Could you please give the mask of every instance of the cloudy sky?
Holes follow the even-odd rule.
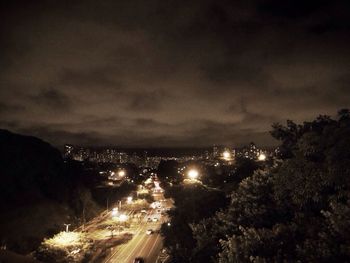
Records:
[[[241,145],[253,140],[260,145],[270,145],[275,143],[268,133],[272,123],[291,119],[298,122],[311,119],[320,114],[334,114],[338,109],[350,106],[350,10],[349,1],[299,0],[290,1],[266,0],[221,1],[217,0],[168,1],[164,0],[128,1],[109,0],[105,1],[63,1],[10,1],[6,4],[1,4],[0,81],[0,127],[17,132],[38,136],[56,145],[67,143],[91,145],[155,146],[204,146],[214,144]]]

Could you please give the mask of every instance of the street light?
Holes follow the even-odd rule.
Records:
[[[72,224],[64,224],[66,227],[66,232],[69,232],[69,226]]]
[[[111,213],[113,218],[114,217],[118,214],[118,208],[117,207],[112,209],[112,213]]]
[[[133,199],[132,196],[128,196],[127,199],[127,203],[130,204],[131,204]]]
[[[265,161],[266,159],[266,155],[264,153],[260,153],[259,157],[258,155],[258,160],[261,161]]]
[[[197,179],[199,174],[197,170],[196,169],[192,169],[188,171],[188,177],[193,180]]]
[[[121,214],[119,217],[119,221],[124,222],[128,219],[128,216],[124,214]]]
[[[124,177],[126,173],[125,172],[124,170],[120,170],[118,173],[119,178],[120,177]]]
[[[226,150],[227,151],[224,151],[222,155],[225,160],[229,160],[231,157],[231,153],[230,152]]]

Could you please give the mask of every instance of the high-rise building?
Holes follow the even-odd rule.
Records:
[[[210,155],[208,150],[207,149],[204,153],[204,159],[209,160],[210,159]]]
[[[218,147],[215,145],[213,147],[213,156],[214,158],[218,157],[219,153]]]
[[[64,147],[64,157],[67,158],[72,158],[73,153],[74,149],[73,145],[65,144]]]

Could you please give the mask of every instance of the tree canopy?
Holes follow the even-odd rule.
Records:
[[[230,196],[230,202],[227,207],[219,207],[213,216],[207,216],[191,224],[183,217],[183,226],[187,224],[192,233],[192,241],[191,246],[185,247],[191,262],[218,262],[222,263],[249,262],[348,262],[350,255],[350,169],[350,115],[348,110],[340,110],[336,119],[328,116],[319,116],[315,120],[298,124],[288,120],[286,125],[274,124],[270,134],[281,142],[280,149],[280,163],[271,167],[262,167],[251,174],[253,170],[249,169],[246,176],[242,176],[241,180]],[[244,173],[244,162],[240,168]]]

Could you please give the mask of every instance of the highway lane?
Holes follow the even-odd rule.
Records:
[[[167,221],[166,216],[162,215],[157,211],[166,208],[171,208],[173,205],[172,201],[168,199],[165,201],[163,194],[157,194],[153,197],[161,203],[161,208],[156,208],[151,210],[141,221],[139,227],[135,233],[133,237],[128,243],[121,245],[117,247],[111,252],[110,256],[106,258],[105,263],[132,263],[136,257],[142,257],[145,261],[145,263],[156,263],[159,253],[163,246],[163,240],[159,232],[162,223]],[[151,229],[155,232],[149,235],[146,234],[147,229]],[[154,222],[153,219],[158,218],[158,221]],[[150,217],[151,222],[147,221]],[[160,202],[163,199],[164,201]]]
[[[112,253],[112,255],[104,262],[109,263],[115,262],[126,263],[132,263],[135,258],[140,257],[144,258],[146,263],[155,263],[159,253],[162,247],[162,238],[158,232],[161,224],[161,222],[156,222],[148,223],[144,220],[132,239],[132,240],[125,244],[117,247]],[[149,235],[145,233],[149,229],[153,229],[154,233]]]

